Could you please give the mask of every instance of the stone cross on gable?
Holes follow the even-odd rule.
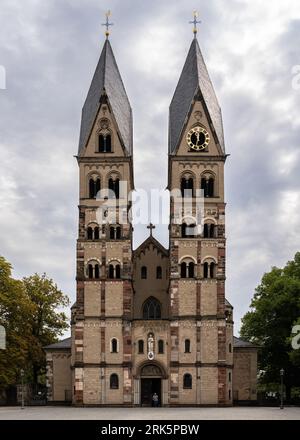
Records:
[[[153,232],[152,232],[154,228],[155,230],[156,226],[151,223],[149,224],[151,225],[147,226],[147,229],[151,230],[150,231],[150,236],[154,235],[153,234]]]

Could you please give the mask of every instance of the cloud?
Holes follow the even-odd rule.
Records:
[[[188,23],[196,2],[119,0],[105,1],[101,6],[97,0],[50,0],[41,2],[36,0],[2,0],[0,21],[1,42],[0,63],[6,70],[6,90],[0,90],[0,153],[1,253],[14,264],[16,277],[46,271],[75,300],[75,252],[77,229],[78,180],[76,160],[72,157],[77,151],[81,110],[103,43],[102,19],[105,8],[113,11],[112,45],[134,113],[134,145],[135,183],[137,188],[151,189],[154,181],[157,188],[165,188],[167,183],[167,155],[168,109],[192,38],[191,27]],[[223,111],[226,145],[229,156],[226,166],[227,230],[227,297],[235,307],[236,330],[242,315],[247,311],[253,292],[263,273],[273,265],[283,265],[299,248],[299,152],[300,118],[299,109],[300,91],[292,89],[292,67],[299,64],[300,11],[297,0],[275,1],[271,4],[259,1],[231,0],[226,3],[215,0],[201,5],[201,24],[199,28],[199,41]],[[164,245],[168,245],[168,228],[160,225],[154,232]],[[147,236],[147,228],[135,227],[135,246]]]

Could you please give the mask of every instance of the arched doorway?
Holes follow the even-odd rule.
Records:
[[[158,393],[159,403],[160,407],[162,403],[162,379],[164,375],[159,365],[151,363],[147,363],[141,367],[140,373],[141,383],[141,406],[152,406],[152,397],[154,393]]]

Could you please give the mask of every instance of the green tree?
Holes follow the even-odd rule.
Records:
[[[300,316],[300,251],[295,256],[294,260],[288,262],[284,268],[273,267],[269,273],[264,274],[260,285],[256,288],[255,293],[250,306],[250,311],[242,318],[241,337],[254,343],[260,345],[259,356],[259,369],[265,372],[261,379],[262,383],[278,383],[280,379],[279,372],[282,367],[285,371],[286,398],[290,400],[291,388],[300,384],[300,366],[297,362],[297,357],[291,345],[291,337],[292,329]]]
[[[5,351],[0,350],[0,387],[5,388],[10,385],[16,384],[20,379],[20,370],[25,369],[27,381],[37,385],[40,376],[45,373],[46,362],[43,347],[57,341],[68,327],[68,319],[64,312],[58,310],[69,305],[69,299],[58,288],[52,279],[47,278],[46,274],[41,276],[37,274],[20,280],[13,279],[11,273],[11,266],[4,258],[0,256],[0,324],[6,328],[7,342]]]
[[[0,350],[0,387],[5,388],[10,385],[14,384],[18,381],[20,369],[26,367],[26,362],[28,350],[28,341],[25,337],[30,331],[26,317],[30,316],[32,309],[24,290],[22,281],[14,280],[11,275],[11,265],[2,257],[0,257],[0,325],[4,326],[6,333],[6,350]]]
[[[58,309],[69,305],[69,299],[57,286],[52,279],[47,278],[46,274],[40,275],[36,274],[27,278],[23,278],[23,284],[26,295],[31,305],[31,314],[28,319],[30,329],[28,355],[28,366],[31,366],[32,378],[33,383],[37,384],[39,375],[44,373],[46,365],[43,347],[57,341],[59,335],[60,337],[69,326],[67,316],[63,311],[59,312]]]

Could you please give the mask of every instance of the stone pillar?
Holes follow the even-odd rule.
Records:
[[[106,401],[106,383],[105,372],[105,368],[101,368],[100,371],[101,376],[100,378],[101,396],[101,404],[104,405],[105,405]]]
[[[196,403],[199,404],[201,403],[201,367],[197,367],[196,370],[197,377],[196,378]]]
[[[168,379],[162,379],[162,406],[167,406],[169,403],[168,383]]]
[[[134,405],[140,405],[140,379],[134,379]]]

